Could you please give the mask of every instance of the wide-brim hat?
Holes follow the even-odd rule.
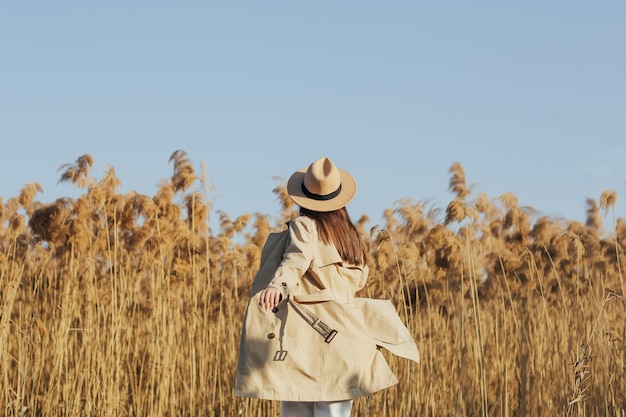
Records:
[[[309,167],[298,170],[290,177],[287,183],[287,191],[291,199],[299,206],[313,211],[326,212],[337,210],[345,206],[354,198],[357,188],[356,182],[353,176],[348,172],[338,168],[335,165],[328,157],[322,157],[312,163]]]

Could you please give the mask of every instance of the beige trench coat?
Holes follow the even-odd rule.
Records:
[[[251,295],[244,318],[235,383],[235,396],[288,401],[334,401],[350,399],[386,388],[398,382],[379,349],[384,348],[397,355],[419,363],[419,353],[413,337],[402,322],[390,301],[358,298],[353,295],[365,285],[368,273],[367,267],[358,267],[344,264],[334,246],[325,245],[318,238],[316,225],[312,219],[301,216],[290,222],[288,233],[270,235],[263,251],[260,269],[253,282]],[[268,285],[281,289],[283,296],[282,300],[273,312],[259,308],[259,292]]]

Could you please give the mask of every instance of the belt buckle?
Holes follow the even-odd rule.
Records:
[[[330,343],[334,338],[338,332],[336,332],[338,331],[333,329],[325,338],[324,340],[326,343]]]

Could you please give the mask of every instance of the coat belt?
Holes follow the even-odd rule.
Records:
[[[289,303],[300,316],[316,331],[323,337],[326,343],[330,343],[337,334],[337,330],[330,328],[327,324],[322,321],[310,310],[304,306],[296,302],[289,297],[288,300]]]

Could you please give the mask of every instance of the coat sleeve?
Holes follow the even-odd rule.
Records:
[[[302,216],[295,219],[289,223],[290,242],[284,252],[282,260],[271,281],[269,286],[280,289],[284,297],[290,294],[299,283],[302,277],[311,265],[314,251],[314,243],[318,239],[316,227],[314,221],[306,217]]]

